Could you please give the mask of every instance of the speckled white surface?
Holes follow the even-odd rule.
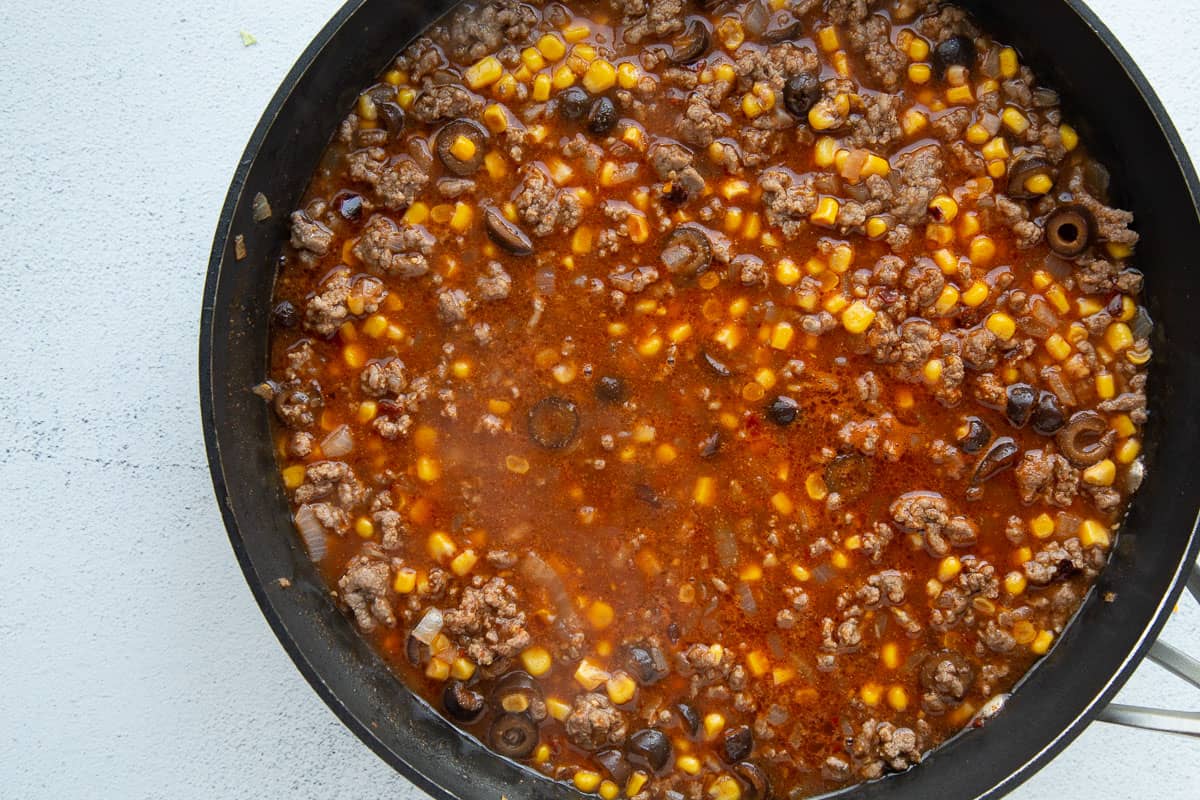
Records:
[[[1,283],[8,336],[0,354],[0,693],[0,798],[229,798],[262,796],[412,800],[424,797],[348,734],[302,680],[262,619],[234,561],[210,489],[197,414],[196,341],[201,288],[215,221],[235,165],[264,105],[307,42],[338,6],[330,0],[178,3],[144,2],[1,3],[0,8]],[[1014,798],[1185,798],[1199,795],[1200,743],[1095,725]],[[1097,0],[1092,4],[1128,47],[1156,86],[1193,152],[1200,152],[1200,95],[1194,89],[1200,50],[1200,1]],[[1148,664],[1121,695],[1124,701],[1200,709],[1200,697]],[[1185,606],[1167,626],[1168,637],[1200,654],[1200,612]],[[243,48],[238,30],[251,30],[260,43]]]

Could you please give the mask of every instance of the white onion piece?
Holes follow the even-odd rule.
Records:
[[[354,450],[354,443],[352,435],[347,425],[343,424],[333,430],[321,441],[320,446],[323,454],[328,457],[337,458],[348,454]]]
[[[294,523],[304,542],[310,557],[313,561],[321,561],[326,554],[327,550],[326,532],[308,505],[303,505],[297,511],[294,517]]]
[[[412,636],[423,644],[430,645],[441,631],[443,626],[443,614],[438,608],[429,608],[412,631]]]

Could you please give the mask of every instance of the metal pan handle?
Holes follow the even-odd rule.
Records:
[[[1113,703],[1101,712],[1097,719],[1105,722],[1143,729],[1161,731],[1200,738],[1200,712],[1176,711]],[[1148,652],[1147,657],[1180,678],[1200,689],[1200,662],[1172,646],[1160,640],[1155,642]],[[1195,601],[1200,604],[1200,565],[1196,565],[1191,572],[1185,585]]]

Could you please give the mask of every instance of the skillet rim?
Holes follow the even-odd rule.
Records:
[[[207,270],[200,321],[199,378],[201,417],[205,446],[214,492],[230,542],[251,592],[267,622],[300,673],[342,723],[383,760],[426,793],[441,800],[457,800],[455,794],[376,736],[368,722],[358,717],[310,661],[297,640],[288,629],[251,558],[231,504],[217,431],[212,362],[214,349],[215,301],[232,233],[233,218],[245,190],[248,177],[276,120],[319,55],[334,41],[347,21],[372,0],[348,0],[326,23],[298,57],[264,111],[240,159],[219,216]],[[997,798],[1006,795],[1047,764],[1082,732],[1125,684],[1160,633],[1182,591],[1200,552],[1200,509],[1188,534],[1188,542],[1165,592],[1129,652],[1090,701],[1036,753],[976,798]],[[1184,180],[1194,214],[1200,217],[1200,179],[1176,128],[1151,85],[1123,46],[1093,11],[1080,0],[1061,0],[1087,27],[1113,58],[1142,100],[1169,146],[1169,155]],[[886,782],[887,778],[847,787],[820,797],[847,797],[866,786]],[[446,4],[447,12],[458,0]]]

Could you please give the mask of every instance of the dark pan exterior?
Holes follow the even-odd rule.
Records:
[[[983,728],[966,732],[932,754],[919,768],[831,795],[860,798],[997,798],[1016,787],[1078,735],[1128,678],[1165,621],[1200,543],[1194,532],[1200,478],[1194,465],[1200,395],[1200,223],[1196,211],[1197,181],[1179,138],[1155,96],[1125,52],[1082,3],[1062,0],[1008,0],[1004,2],[964,2],[1000,39],[1014,43],[1047,83],[1061,90],[1068,115],[1113,174],[1117,205],[1134,210],[1142,237],[1136,262],[1147,273],[1148,305],[1158,323],[1150,391],[1152,417],[1146,440],[1148,476],[1098,585],[1052,651],[1025,680],[1002,713]],[[302,55],[261,119],[238,167],[218,224],[204,296],[200,342],[200,381],[203,428],[215,491],[234,550],[263,613],[301,672],[344,723],[389,764],[438,799],[565,798],[580,795],[496,756],[449,725],[398,681],[334,605],[294,534],[269,442],[267,406],[247,390],[266,374],[268,316],[277,257],[287,236],[287,211],[297,205],[318,157],[357,95],[401,47],[453,3],[406,0],[353,0],[340,11]],[[262,225],[251,221],[251,198],[261,190],[276,212]],[[244,235],[248,258],[234,260],[234,235]],[[1111,590],[1117,598],[1108,604],[1100,597]]]

